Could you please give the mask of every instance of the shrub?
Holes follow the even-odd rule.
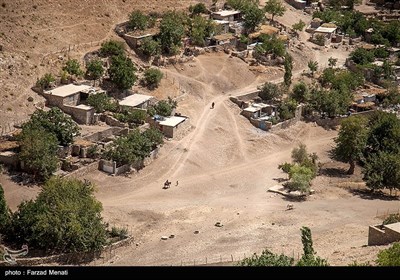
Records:
[[[398,213],[396,214],[391,214],[384,220],[382,224],[384,225],[400,222],[400,214]]]
[[[52,74],[48,73],[45,74],[45,75],[36,82],[36,85],[42,89],[42,90],[47,89],[50,87],[51,83],[53,83],[55,80],[54,76]]]
[[[124,49],[124,44],[121,42],[113,40],[110,40],[103,43],[102,44],[100,50],[100,55],[104,57],[115,56],[123,55],[124,53],[125,47]]]
[[[154,88],[158,87],[163,77],[163,73],[158,69],[154,68],[148,68],[150,69],[146,69],[144,74],[144,78],[146,85],[150,88]]]

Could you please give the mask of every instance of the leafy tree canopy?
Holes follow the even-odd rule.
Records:
[[[113,56],[111,59],[111,64],[108,70],[109,75],[111,80],[119,89],[124,90],[129,89],[133,86],[137,79],[136,73],[136,68],[133,63],[131,59],[123,55]]]
[[[35,201],[30,201],[24,202],[19,205],[18,210],[13,216],[13,227],[14,237],[20,242],[26,242],[31,246],[51,251],[68,252],[100,250],[106,242],[106,231],[101,215],[102,207],[101,203],[97,201],[94,195],[94,186],[91,184],[88,185],[76,179],[63,179],[54,177],[46,182]]]
[[[53,107],[48,111],[38,110],[33,113],[30,120],[22,126],[23,131],[27,129],[31,129],[35,128],[42,129],[54,135],[58,141],[59,144],[65,146],[72,143],[74,137],[79,135],[79,126],[74,122],[70,116],[63,113],[59,108]]]
[[[104,57],[106,57],[124,55],[125,47],[124,49],[124,44],[121,42],[113,40],[110,40],[103,43],[102,44],[100,50],[100,55]]]

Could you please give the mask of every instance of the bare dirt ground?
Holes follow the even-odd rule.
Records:
[[[354,193],[336,184],[360,180],[360,171],[352,177],[341,176],[336,167],[347,167],[330,161],[328,154],[337,132],[301,122],[290,128],[274,133],[263,132],[253,127],[240,113],[239,108],[228,100],[229,95],[237,95],[266,81],[280,81],[284,72],[276,69],[263,73],[249,70],[247,65],[241,60],[221,53],[214,53],[197,57],[193,62],[162,69],[166,75],[165,83],[173,92],[180,88],[184,93],[177,111],[189,116],[193,127],[187,136],[180,140],[167,141],[161,150],[159,158],[146,168],[130,177],[121,176],[113,177],[97,171],[84,177],[98,185],[96,195],[104,207],[103,218],[112,225],[127,226],[136,239],[134,244],[117,251],[116,255],[103,265],[180,265],[182,261],[213,262],[233,256],[235,260],[267,248],[275,252],[296,256],[301,253],[300,229],[302,225],[311,227],[316,251],[335,265],[345,265],[356,259],[360,261],[374,260],[378,251],[386,246],[366,247],[368,230],[368,225],[381,222],[376,216],[377,211],[397,211],[400,206],[399,200],[370,199]],[[54,13],[42,27],[33,25],[41,35],[35,48],[39,56],[69,42],[78,42],[85,39],[89,32],[96,33],[86,40],[98,40],[110,35],[110,24],[126,16],[126,4],[131,9],[136,1],[111,1],[70,1],[60,7],[59,14]],[[286,177],[277,167],[282,162],[289,161],[291,150],[300,142],[306,143],[310,152],[316,152],[327,170],[326,174],[315,179],[312,186],[317,192],[304,202],[290,202],[278,195],[266,192],[268,188],[278,183],[275,179]],[[330,56],[344,58],[347,54],[343,50],[329,49],[325,52],[313,51],[311,43],[306,42],[307,49],[302,52],[295,49],[295,76],[299,76],[306,67],[308,59],[314,59],[324,66]],[[0,183],[5,187],[5,195],[10,206],[14,211],[20,201],[35,196],[40,188],[19,186],[1,174]],[[15,4],[9,4],[15,15],[2,13],[2,21],[35,16],[34,8],[27,8],[21,12]],[[308,23],[312,18],[290,8],[285,16],[278,19],[291,26],[292,18],[301,17]],[[173,183],[171,189],[163,190],[163,182],[168,179]],[[43,0],[36,9],[52,10]],[[86,23],[86,30],[75,39],[72,32],[81,31]],[[160,6],[160,1],[148,1],[148,7]],[[286,211],[287,203],[294,203],[294,210]],[[176,237],[164,241],[159,238],[172,234]],[[5,47],[20,42],[7,33],[9,40],[16,40]],[[224,227],[214,227],[215,222],[221,222]],[[28,7],[31,1],[18,1]],[[210,109],[211,101],[216,103],[215,109]],[[53,47],[47,45],[51,40],[55,41]],[[21,46],[29,46],[28,42],[21,42]],[[186,4],[192,1],[178,1]],[[20,33],[25,29],[17,27]]]

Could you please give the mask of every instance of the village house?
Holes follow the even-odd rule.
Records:
[[[220,10],[222,11],[213,12],[211,15],[212,19],[217,20],[219,20],[231,22],[241,20],[241,12],[237,10]]]
[[[153,96],[138,94],[134,94],[126,97],[119,102],[119,106],[126,109],[132,109],[147,110],[148,107],[153,103],[154,103],[155,99]]]
[[[93,107],[82,104],[81,103],[85,101],[90,94],[96,94],[104,91],[100,91],[91,86],[86,85],[82,85],[68,84],[49,90],[43,92],[43,96],[47,99],[47,105],[51,107],[55,106],[59,108],[64,112],[70,115],[77,123],[82,124],[94,124],[94,115],[95,111]]]
[[[318,36],[323,36],[324,40],[324,45],[328,43],[329,44],[333,39],[336,43],[337,42],[341,40],[337,40],[336,36],[337,32],[337,27],[335,24],[331,23],[325,23],[315,29],[312,35],[312,41],[314,42],[318,41]]]
[[[213,20],[216,26],[216,33],[217,35],[221,34],[225,34],[229,32],[229,26],[230,22],[225,20]]]
[[[398,223],[394,223],[385,225],[369,226],[368,241],[368,246],[384,245],[399,241],[400,241],[400,222],[396,222]]]
[[[271,116],[274,116],[276,107],[272,105],[261,103],[253,103],[249,107],[242,109],[244,110],[240,113],[244,116],[249,119],[252,118],[256,119],[259,118]]]
[[[301,9],[302,10],[306,8],[307,2],[308,1],[298,0],[286,0],[287,3],[297,9]]]
[[[150,117],[148,121],[151,127],[154,127],[159,129],[165,136],[169,138],[173,138],[177,136],[178,134],[182,132],[190,125],[188,119],[188,117],[182,116],[176,116],[164,117],[159,115],[155,115],[155,116],[151,118]]]

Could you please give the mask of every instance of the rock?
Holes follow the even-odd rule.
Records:
[[[193,232],[195,233],[193,234],[199,234],[199,231],[197,230]]]
[[[274,221],[272,224],[273,225],[275,225]]]
[[[217,227],[223,227],[223,225],[219,222],[218,222],[214,225]]]
[[[176,236],[172,234],[168,237],[171,239],[175,237]]]
[[[163,236],[162,235],[161,240],[168,240],[168,237],[167,236]]]

